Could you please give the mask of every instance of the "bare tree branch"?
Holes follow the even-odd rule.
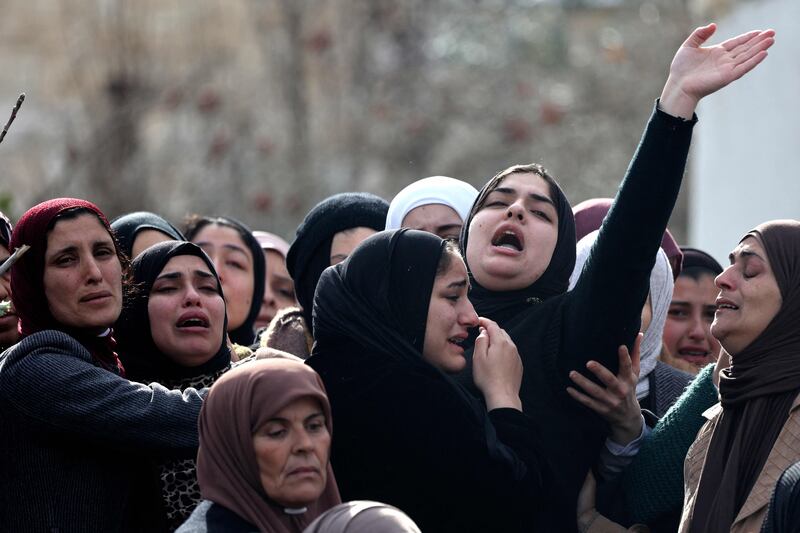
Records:
[[[2,142],[6,135],[11,125],[15,119],[20,108],[25,98],[25,93],[21,93],[18,99],[15,106],[12,111],[11,115],[5,126],[3,130],[0,134],[0,143]]]

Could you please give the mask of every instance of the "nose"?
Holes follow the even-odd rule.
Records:
[[[520,221],[524,221],[524,216],[525,210],[523,206],[518,202],[514,202],[509,205],[507,211],[507,218],[511,219],[515,218]]]
[[[183,307],[191,306],[196,306],[200,305],[200,294],[193,285],[189,285],[186,290],[184,296]]]
[[[692,316],[692,320],[689,331],[688,335],[690,339],[695,340],[701,340],[705,339],[706,333],[704,327],[704,319],[700,316]]]
[[[276,306],[276,301],[274,293],[269,286],[269,284],[265,284],[264,289],[264,293],[262,301],[263,305],[270,306]]]
[[[459,325],[466,327],[477,327],[478,323],[478,316],[472,304],[468,299],[466,302],[458,317],[458,321]]]
[[[295,435],[293,450],[296,453],[304,453],[310,451],[313,447],[313,443],[309,434],[307,430],[304,428],[297,431]]]
[[[734,265],[730,265],[721,273],[715,278],[715,284],[717,288],[721,289],[730,290],[734,288],[734,275],[733,273]]]
[[[97,261],[94,257],[90,256],[83,262],[84,268],[84,272],[87,283],[92,284],[99,283],[102,279],[102,272]]]

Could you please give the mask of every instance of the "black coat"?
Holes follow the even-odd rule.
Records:
[[[573,385],[568,376],[572,369],[586,373],[585,363],[592,358],[615,372],[618,365],[617,346],[624,344],[631,346],[639,330],[641,311],[649,290],[649,278],[662,237],[678,194],[686,162],[694,122],[673,117],[655,109],[612,207],[604,222],[574,291],[564,292],[574,265],[575,238],[572,214],[563,192],[556,190],[555,202],[560,215],[558,243],[549,267],[538,281],[526,290],[492,293],[474,282],[470,298],[480,314],[496,321],[506,330],[517,345],[525,370],[520,395],[524,411],[542,428],[541,445],[558,473],[556,492],[557,504],[549,509],[561,520],[558,531],[574,531],[577,495],[590,468],[595,464],[607,433],[606,424],[596,415],[567,396],[566,388]],[[463,384],[471,385],[471,372],[462,374]],[[468,233],[465,229],[461,245],[466,246]]]
[[[466,409],[442,375],[405,365],[376,363],[363,346],[342,344],[335,349],[318,352],[307,361],[322,377],[331,401],[335,432],[332,445],[332,462],[343,501],[366,499],[389,503],[404,511],[426,532],[545,531],[538,526],[539,512],[546,504],[544,494],[553,480],[536,441],[537,431],[530,418],[515,409],[496,409],[484,415],[481,425],[476,424],[474,412]]]
[[[386,502],[403,510],[426,532],[529,531],[536,528],[552,473],[537,445],[540,432],[526,415],[512,408],[489,411],[447,375],[424,360],[422,355],[431,293],[444,242],[433,234],[410,230],[380,233],[364,241],[345,262],[324,272],[318,284],[314,310],[316,344],[308,362],[323,378],[331,405],[334,425],[332,462],[343,500],[364,499]]]

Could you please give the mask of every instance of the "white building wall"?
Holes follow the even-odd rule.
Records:
[[[689,204],[689,244],[708,251],[724,265],[728,264],[727,255],[745,232],[764,221],[780,218],[800,218],[800,0],[760,0],[740,3],[734,11],[718,22],[714,43],[755,28],[772,28],[776,30],[776,43],[769,52],[769,56],[754,72],[701,103],[698,113],[700,119],[693,142]]]

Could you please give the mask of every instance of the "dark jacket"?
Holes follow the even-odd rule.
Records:
[[[500,532],[529,531],[538,520],[539,511],[546,506],[551,473],[539,450],[537,439],[540,433],[525,414],[513,409],[496,409],[482,415],[483,422],[462,403],[439,371],[397,363],[390,364],[370,356],[364,347],[352,343],[312,355],[308,362],[323,378],[331,401],[336,433],[332,443],[332,461],[343,500],[366,499],[388,503],[402,509],[426,532]]]
[[[573,370],[587,373],[585,363],[592,358],[615,372],[618,365],[618,345],[631,346],[639,330],[641,311],[649,290],[649,280],[659,246],[680,187],[694,123],[670,116],[656,109],[652,115],[611,209],[604,222],[582,274],[573,290],[544,298],[527,298],[511,305],[496,306],[498,311],[484,314],[506,330],[517,345],[525,369],[520,394],[524,409],[542,429],[542,448],[559,473],[553,492],[557,494],[557,505],[552,507],[553,516],[561,518],[560,531],[576,530],[574,515],[578,493],[590,468],[595,465],[608,430],[606,424],[594,413],[571,399],[566,392],[567,386],[574,386],[568,375]],[[480,301],[474,288],[469,296],[480,314],[493,300],[509,300],[513,293],[496,292],[486,295],[486,301]],[[564,264],[566,281],[572,271],[573,264]],[[471,382],[469,372],[463,375]]]
[[[198,447],[197,418],[203,399],[197,390],[170,391],[157,384],[145,385],[131,382],[95,365],[88,351],[72,337],[60,331],[45,330],[29,336],[0,355],[0,482],[0,528],[5,532],[158,531],[162,526],[158,521],[158,494],[149,483],[149,470],[141,467],[148,458],[169,456],[190,457]]]

